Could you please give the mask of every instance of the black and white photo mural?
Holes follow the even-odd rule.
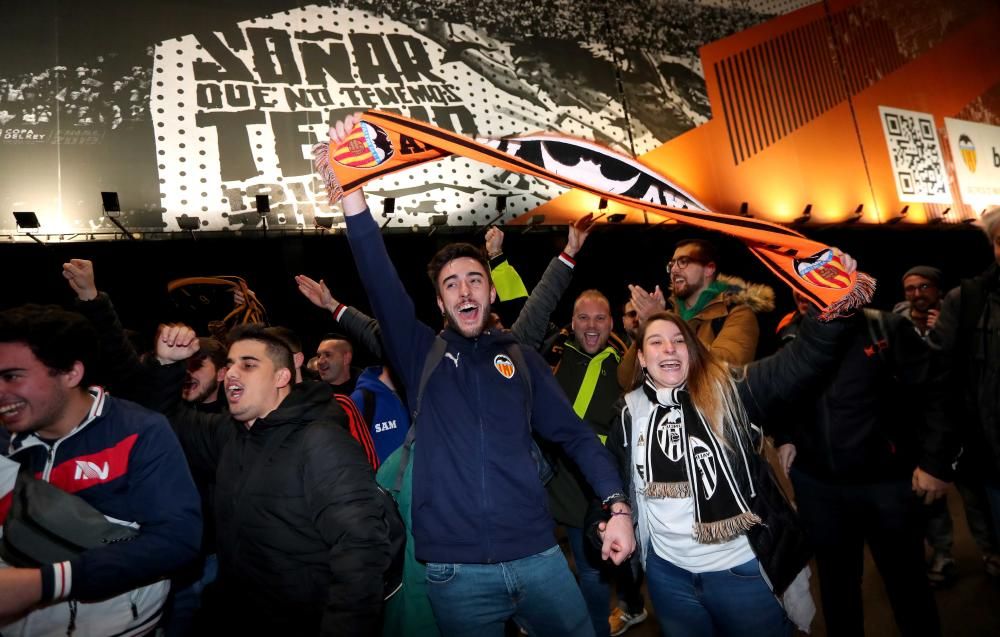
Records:
[[[253,0],[201,3],[160,1],[130,4],[106,1],[63,3],[47,0],[35,15],[16,16],[2,31],[17,30],[22,39],[0,44],[0,230],[13,230],[12,210],[36,211],[44,232],[69,238],[115,230],[102,213],[100,191],[118,191],[123,211],[120,221],[135,231],[238,230],[259,226],[255,198],[268,195],[267,228],[313,228],[317,217],[332,218],[333,228],[341,223],[311,168],[311,146],[324,139],[329,123],[355,111],[373,108],[395,112],[478,138],[551,131],[599,142],[634,158],[711,119],[698,47],[810,3],[793,1],[689,0],[561,0],[531,3],[518,0],[442,0],[304,3]],[[456,157],[376,181],[367,188],[373,206],[380,210],[383,197],[396,199],[390,229],[428,225],[431,216],[447,215],[449,225],[476,225],[494,219],[502,196],[507,217],[525,212],[559,195],[559,187]]]

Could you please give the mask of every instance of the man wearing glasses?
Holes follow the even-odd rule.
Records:
[[[893,309],[894,313],[902,315],[911,322],[919,335],[926,340],[929,332],[935,326],[941,307],[942,294],[940,287],[942,279],[942,273],[939,269],[929,266],[920,265],[910,268],[903,276],[902,281],[905,300],[897,304]]]
[[[667,307],[676,312],[691,325],[698,337],[712,352],[732,365],[743,365],[753,361],[759,337],[759,327],[755,313],[774,310],[774,292],[769,286],[748,283],[739,278],[718,273],[718,252],[711,242],[700,239],[688,239],[678,243],[666,267],[669,278],[671,298],[665,299],[659,287],[650,293],[635,285],[630,285],[631,300],[641,323],[648,316]],[[630,380],[635,360],[635,348],[631,347],[618,368],[618,382],[623,386]]]

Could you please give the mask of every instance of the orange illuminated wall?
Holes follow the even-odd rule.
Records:
[[[812,204],[812,221],[835,223],[853,217],[858,204],[863,204],[863,222],[880,223],[897,216],[906,203],[899,200],[878,109],[881,105],[933,114],[951,182],[953,205],[910,204],[907,221],[922,222],[939,217],[949,207],[953,210],[942,220],[959,221],[977,213],[959,200],[943,120],[947,116],[1000,125],[1000,8],[994,3],[886,0],[866,2],[817,3],[703,47],[701,55],[713,119],[639,158],[717,211],[737,214],[743,201],[755,217],[786,223],[800,216],[806,204]],[[529,213],[546,215],[546,223],[561,223],[596,209],[594,196],[572,191]],[[643,222],[643,212],[612,207],[607,212],[626,212],[628,222]]]

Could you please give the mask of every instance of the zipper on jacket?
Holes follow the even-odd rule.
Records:
[[[50,482],[50,475],[54,464],[54,460],[57,448],[61,441],[61,438],[48,448],[46,458],[45,465],[43,471],[42,480],[46,482]]]
[[[486,431],[481,408],[483,404],[480,378],[480,374],[473,374],[476,391],[477,412],[480,431],[480,450],[482,463],[481,472],[481,486],[483,513],[482,519],[485,527],[486,555],[488,564],[494,562],[491,543],[491,535],[489,527],[489,514],[487,482]],[[479,342],[478,338],[474,342],[473,351],[477,359],[479,352]]]

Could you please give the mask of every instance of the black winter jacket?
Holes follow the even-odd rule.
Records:
[[[345,429],[346,416],[324,382],[308,382],[297,385],[273,413],[256,421],[249,430],[226,414],[202,414],[176,401],[168,411],[191,465],[206,468],[216,466],[215,516],[218,532],[219,582],[227,613],[225,626],[231,634],[346,635],[367,636],[380,633],[384,572],[391,561],[385,514],[372,469],[359,443]]]
[[[867,309],[857,328],[841,349],[836,364],[818,377],[789,410],[773,421],[776,446],[792,441],[796,446],[795,468],[817,479],[837,483],[862,483],[909,479],[916,465],[940,479],[949,480],[957,449],[950,418],[945,417],[941,380],[942,362],[913,329],[911,323],[899,314]]]

